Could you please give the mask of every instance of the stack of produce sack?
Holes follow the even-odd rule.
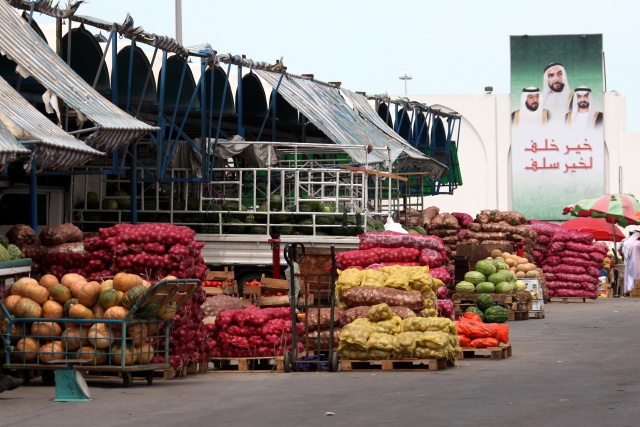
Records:
[[[393,265],[418,266],[429,266],[431,275],[446,283],[451,283],[453,279],[446,265],[448,261],[447,249],[442,238],[435,236],[422,235],[417,233],[411,233],[407,234],[395,232],[366,232],[359,236],[360,241],[358,250],[341,252],[336,255],[337,268],[341,269],[352,268],[363,268]]]
[[[471,311],[467,311],[459,320],[455,322],[458,333],[458,337],[461,348],[473,347],[478,348],[497,347],[500,343],[509,344],[509,325],[502,323],[486,323],[475,313]]]
[[[189,364],[204,363],[209,360],[209,355],[213,348],[209,346],[211,343],[208,336],[208,331],[203,321],[206,315],[201,307],[205,300],[206,296],[205,291],[199,288],[192,296],[177,312],[174,318],[169,337],[169,358],[168,362],[178,371],[183,367]],[[155,348],[164,348],[165,343],[163,338],[158,338],[150,341]],[[164,356],[158,355],[154,359],[154,363],[165,363]],[[160,326],[160,336],[163,337],[165,333],[165,325]]]
[[[593,240],[593,236],[589,233],[566,230],[555,233],[552,237],[542,264],[545,278],[550,297],[574,297],[597,298],[597,289],[600,282],[599,278],[604,259],[607,253],[607,248]]]
[[[205,318],[214,318],[221,312],[227,310],[235,310],[243,308],[243,303],[241,298],[224,295],[216,295],[212,296],[208,296],[203,303],[201,307],[205,314]]]
[[[362,270],[355,268],[349,268],[345,270],[340,270],[336,284],[336,291],[341,308],[352,308],[360,306],[368,306],[385,303],[391,306],[406,307],[427,317],[436,315],[435,292],[445,284],[430,275],[428,267],[404,266],[384,266],[377,269],[370,269]]]
[[[459,238],[460,224],[457,218],[451,214],[447,213],[440,213],[430,220],[427,232],[429,235],[433,235],[442,238],[444,244],[447,249],[448,260],[447,267],[451,275],[453,275],[455,267],[453,261],[456,255],[456,248],[459,243]]]
[[[307,312],[304,323],[305,327],[308,332],[304,345],[310,350],[324,350],[328,349],[331,335],[331,308],[324,308],[310,307]],[[334,326],[333,335],[333,342],[334,348],[338,347],[342,321],[343,311],[336,307],[334,310],[334,315],[333,322]]]
[[[292,319],[290,307],[260,309],[254,306],[248,306],[247,308],[236,310],[227,310],[220,312],[217,316],[213,327],[208,327],[212,348],[211,357],[269,357],[284,355],[285,351],[292,351]],[[304,324],[298,322],[296,325],[298,337],[304,335]],[[297,342],[299,353],[305,350],[300,337]]]
[[[20,247],[22,258],[32,258],[32,274],[37,277],[48,272],[52,260],[64,262],[68,259],[67,264],[69,272],[82,274],[79,268],[82,264],[81,258],[72,256],[68,257],[62,256],[58,258],[58,254],[84,254],[83,235],[81,230],[73,224],[68,223],[50,227],[44,227],[37,238],[34,230],[25,225],[16,225],[7,233],[7,237],[11,242]]]
[[[513,245],[514,240],[520,240],[524,242],[524,255],[530,262],[534,260],[533,255],[534,248],[538,235],[535,231],[526,225],[526,218],[520,212],[508,211],[502,212],[498,210],[484,210],[477,214],[474,223],[469,224],[469,231],[464,234],[464,238],[460,243],[467,244],[509,244]]]
[[[452,320],[444,318],[434,318],[408,317],[404,319],[396,315],[387,304],[379,304],[373,306],[369,309],[365,318],[359,318],[343,326],[340,336],[339,354],[342,358],[366,360],[371,359],[387,359],[391,357],[395,359],[415,358],[422,359],[448,359],[453,360],[461,354],[461,350],[457,336],[457,330]]]
[[[160,278],[170,275],[179,278],[196,278],[203,281],[207,268],[201,253],[204,243],[194,240],[195,232],[188,227],[161,223],[150,223],[148,224],[118,224],[114,226],[100,229],[97,237],[84,238],[84,250],[79,253],[48,253],[42,259],[42,266],[45,271],[59,278],[68,273],[79,273],[91,280],[97,280],[122,272],[137,274],[146,277],[149,282],[154,283]]]

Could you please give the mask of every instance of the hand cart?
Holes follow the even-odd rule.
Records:
[[[200,285],[200,281],[196,279],[162,280],[151,286],[122,319],[14,318],[2,303],[0,309],[9,321],[3,337],[7,351],[4,368],[16,371],[27,385],[35,372],[40,372],[44,384],[53,385],[56,377],[55,371],[61,369],[68,370],[72,364],[74,370],[91,374],[111,376],[115,374],[122,377],[123,386],[131,386],[134,376],[143,376],[151,386],[155,371],[168,369],[170,328],[176,311],[187,301]],[[88,359],[87,363],[62,363],[78,359]]]
[[[292,345],[291,352],[285,352],[284,359],[284,368],[285,372],[297,371],[324,370],[335,372],[339,369],[338,355],[334,350],[335,281],[336,268],[335,261],[335,247],[331,245],[332,268],[329,277],[329,295],[322,295],[322,290],[318,289],[313,290],[309,288],[309,283],[305,283],[302,313],[298,313],[297,300],[295,296],[295,276],[291,274],[290,289],[291,299],[292,319]],[[310,337],[309,322],[309,314],[316,314],[320,320],[320,311],[328,308],[330,312],[328,350],[323,344],[324,340],[320,338],[319,331],[313,331],[318,335],[316,341]],[[292,273],[294,262],[299,264],[304,257],[304,246],[300,243],[288,243],[284,249],[284,257]],[[302,318],[305,325],[303,339],[305,346],[304,356],[299,355],[298,346],[297,321]],[[313,349],[310,344],[313,340],[316,344]]]

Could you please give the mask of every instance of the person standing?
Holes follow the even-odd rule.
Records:
[[[640,279],[640,241],[637,240],[640,238],[640,232],[636,231],[621,242],[620,247],[622,253],[624,257],[624,290],[625,294],[630,293],[634,286],[634,280]]]
[[[548,110],[540,108],[540,90],[536,87],[527,87],[523,89],[521,97],[520,109],[513,112],[511,116],[513,125],[541,125],[546,123],[548,119]]]
[[[566,71],[561,63],[555,62],[545,67],[543,81],[544,79],[542,96],[543,102],[543,108],[549,111],[553,121],[562,121],[571,108],[573,94],[571,91]]]
[[[591,104],[591,88],[584,86],[578,86],[575,90],[572,106],[572,110],[566,115],[566,120],[567,124],[578,127],[589,128],[603,125],[603,113],[595,110]]]

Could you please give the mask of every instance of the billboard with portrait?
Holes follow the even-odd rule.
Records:
[[[604,111],[602,35],[525,36],[511,36],[511,147],[512,209],[521,212],[529,219],[552,220],[565,220],[562,211],[564,207],[584,198],[595,197],[605,193],[605,159],[603,121]]]

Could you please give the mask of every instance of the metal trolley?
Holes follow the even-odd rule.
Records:
[[[332,264],[330,274],[316,276],[316,280],[304,279],[303,302],[301,307],[296,306],[298,302],[296,298],[291,298],[292,320],[292,347],[291,352],[286,352],[284,356],[284,372],[297,371],[327,370],[334,372],[339,370],[338,354],[334,349],[335,281],[336,268],[335,261],[335,247],[331,244],[331,254]],[[315,313],[320,321],[320,312],[324,309],[329,309],[329,333],[327,337],[321,337],[319,330],[311,331],[309,327],[309,317]],[[284,256],[292,272],[294,262],[299,264],[305,256],[304,246],[300,243],[288,243],[284,249]],[[297,321],[301,321],[304,326],[304,334],[298,338],[297,329]],[[291,273],[290,295],[295,295],[295,276]],[[297,348],[298,339],[303,342],[305,349],[302,355]]]
[[[200,281],[196,279],[162,280],[151,286],[122,319],[16,318],[10,314],[4,304],[0,304],[0,308],[8,321],[3,338],[7,350],[3,370],[16,370],[18,375],[27,385],[35,373],[39,372],[44,384],[55,385],[56,371],[72,369],[92,375],[121,376],[125,388],[132,384],[134,376],[143,377],[151,386],[155,371],[169,369],[169,336],[174,314],[187,301],[200,285]]]

